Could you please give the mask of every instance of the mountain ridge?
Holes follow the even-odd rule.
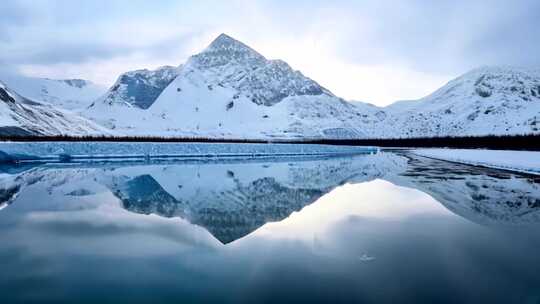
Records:
[[[66,79],[56,79],[33,77],[28,77],[4,72],[0,74],[0,80],[11,89],[15,91],[26,98],[50,104],[57,107],[72,111],[77,111],[87,106],[106,92],[106,88],[100,85],[95,84],[90,81],[76,78]]]
[[[348,102],[292,68],[284,60],[270,60],[247,45],[225,34],[220,34],[208,46],[179,66],[164,66],[153,70],[141,69],[121,74],[113,86],[92,102],[77,101],[70,103],[52,98],[51,104],[75,111],[110,130],[119,136],[153,136],[266,139],[361,139],[534,134],[540,134],[540,69],[488,66],[474,69],[452,80],[428,96],[415,100],[402,101],[383,107],[361,102]],[[88,83],[82,79],[45,80],[81,89]],[[46,97],[29,90],[22,95],[31,99],[48,101]]]
[[[533,134],[538,133],[540,124],[540,73],[538,69],[531,69],[510,67],[484,66],[470,71],[450,81],[445,85],[426,97],[417,100],[404,103],[401,110],[399,105],[390,106],[390,119],[383,122],[397,130],[397,137],[471,136],[521,134]]]

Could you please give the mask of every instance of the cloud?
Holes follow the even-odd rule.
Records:
[[[110,59],[122,56],[130,56],[136,53],[145,55],[147,57],[156,57],[167,56],[172,57],[177,50],[181,56],[184,52],[182,47],[187,40],[191,39],[190,35],[185,34],[143,44],[134,44],[110,41],[105,40],[99,41],[72,41],[68,39],[57,39],[54,44],[43,44],[43,41],[34,41],[26,44],[22,44],[19,48],[12,50],[3,57],[15,63],[26,64],[47,64],[70,63],[81,63],[96,59]]]
[[[160,56],[164,52],[175,48],[172,42],[180,47],[189,34],[198,32],[193,29],[180,26],[170,19],[161,20],[159,10],[154,10],[152,14],[144,15],[148,3],[140,1],[91,1],[83,2],[61,1],[39,1],[34,5],[35,1],[19,1],[16,5],[8,0],[7,7],[14,7],[13,11],[8,11],[13,22],[1,21],[10,25],[3,29],[3,37],[10,42],[0,46],[1,57],[14,63],[27,64],[50,64],[82,62],[93,59],[112,58],[120,56],[129,56],[136,52]],[[31,20],[31,22],[21,22],[24,20]]]
[[[2,12],[0,20],[0,42],[6,43],[11,41],[9,33],[11,28],[23,25],[29,20],[28,16],[25,14],[24,9],[19,3],[12,1],[7,1],[4,3],[2,3]]]
[[[478,65],[491,64],[522,65],[539,65],[540,61],[537,55],[540,50],[540,44],[534,37],[540,37],[540,1],[517,1],[513,2],[493,0],[479,1],[460,1],[433,2],[421,1],[381,2],[359,5],[354,9],[348,8],[349,13],[344,13],[342,18],[357,20],[350,23],[348,28],[339,29],[347,33],[341,41],[338,48],[341,55],[356,63],[403,64],[424,72],[449,73],[463,72]]]

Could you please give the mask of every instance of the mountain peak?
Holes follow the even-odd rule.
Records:
[[[216,37],[212,43],[232,42],[238,42],[237,40],[228,35],[224,33],[222,33]]]
[[[222,66],[231,63],[236,63],[252,65],[260,65],[266,62],[266,58],[245,44],[225,34],[220,34],[204,51],[197,55],[193,56],[199,66],[210,67]]]
[[[213,40],[206,50],[214,51],[218,50],[227,49],[233,49],[250,51],[255,52],[255,51],[248,46],[226,34],[223,33]]]
[[[294,70],[285,62],[281,60],[268,60],[262,55],[243,43],[225,34],[220,34],[204,51],[191,57],[184,67],[187,74],[195,70],[199,70],[208,77],[207,82],[234,88],[254,103],[271,106],[290,96],[315,95],[325,95],[332,96],[332,94],[314,81],[306,77],[299,72]]]

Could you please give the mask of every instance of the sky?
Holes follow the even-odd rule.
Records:
[[[119,74],[131,70],[181,64],[190,56],[202,50],[221,33],[225,33],[245,43],[270,59],[281,59],[341,97],[385,106],[397,100],[417,99],[429,94],[450,80],[476,67],[487,65],[540,67],[540,0],[456,0],[452,1],[404,0],[385,1],[337,0],[331,1],[309,0],[281,1],[277,0],[179,1],[165,0],[153,1],[131,0],[2,0],[0,24],[0,70],[34,76],[56,78],[81,78],[111,86]]]

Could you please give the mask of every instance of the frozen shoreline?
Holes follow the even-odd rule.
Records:
[[[514,171],[531,174],[540,175],[540,152],[532,151],[489,150],[473,149],[416,149],[411,152],[417,155],[443,160],[473,165]]]
[[[5,142],[0,144],[0,162],[27,161],[58,161],[108,159],[137,159],[160,158],[232,158],[278,157],[299,156],[319,156],[346,155],[370,153],[376,153],[379,148],[369,147],[340,146],[301,144],[249,144],[219,143],[135,143],[93,142],[24,142]]]

